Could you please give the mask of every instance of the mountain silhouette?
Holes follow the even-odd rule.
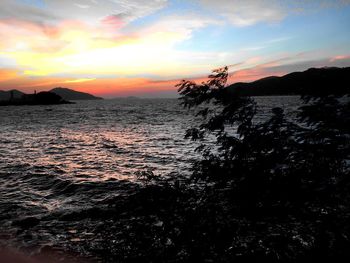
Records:
[[[330,93],[335,94],[345,94],[349,93],[350,73],[350,67],[342,68],[330,67],[326,67],[322,68],[311,68],[303,72],[294,72],[281,77],[273,76],[261,79],[248,83],[236,83],[229,86],[227,88],[229,92],[237,92],[244,96],[262,96],[285,95],[316,94],[326,94]]]
[[[9,100],[4,100],[0,101],[0,106],[7,106],[14,105],[12,106],[31,105],[48,105],[65,104],[69,104],[73,103],[66,100],[65,100],[60,96],[52,92],[48,92],[44,91],[45,92],[41,92],[33,94],[23,94],[20,98],[16,97],[16,99],[12,94]]]
[[[0,101],[6,101],[11,99],[11,97],[12,95],[12,98],[17,99],[21,98],[24,94],[23,92],[22,92],[14,89],[12,90],[6,91],[0,90]]]
[[[101,100],[102,98],[94,96],[90,94],[82,92],[75,91],[71,89],[59,87],[58,87],[51,90],[50,91],[60,96],[65,100]]]

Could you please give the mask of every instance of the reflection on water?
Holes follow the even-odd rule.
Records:
[[[155,168],[160,172],[164,173],[184,168],[174,164],[177,159],[181,164],[187,159],[190,145],[182,139],[186,121],[190,116],[177,106],[177,100],[117,100],[115,101],[104,101],[82,102],[75,105],[69,105],[51,106],[52,111],[47,111],[48,107],[10,107],[1,109],[0,116],[2,125],[0,139],[1,146],[0,150],[3,158],[1,166],[2,170],[18,172],[20,170],[24,173],[29,171],[38,174],[64,174],[64,176],[76,181],[105,180],[111,178],[124,179],[132,177],[135,171],[148,167]]]
[[[0,107],[0,244],[12,242],[17,246],[28,248],[39,245],[44,246],[71,246],[85,238],[91,238],[91,233],[76,234],[76,229],[82,222],[72,221],[68,223],[59,219],[74,213],[76,217],[94,207],[102,209],[111,198],[130,194],[131,189],[138,186],[133,183],[136,171],[151,168],[158,174],[187,173],[191,161],[196,157],[193,151],[195,146],[184,138],[184,132],[195,120],[192,114],[178,105],[178,101],[170,99],[149,99],[141,100],[118,99],[120,100],[79,102],[74,105],[7,107]],[[297,97],[262,97],[257,99],[261,109],[260,118],[264,118],[270,108],[276,106],[281,106],[290,111],[295,109],[299,103]],[[34,232],[18,230],[38,225]]]

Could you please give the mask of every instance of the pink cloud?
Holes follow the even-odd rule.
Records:
[[[125,21],[124,23],[123,19],[116,15],[111,15],[104,17],[101,21],[102,25],[113,28],[114,29],[119,29],[125,25]]]
[[[340,55],[332,57],[329,61],[331,62],[335,62],[336,61],[350,59],[350,55]]]

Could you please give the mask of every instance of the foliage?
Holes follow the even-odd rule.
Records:
[[[272,108],[272,117],[260,123],[254,120],[258,108],[253,99],[241,95],[239,91],[225,89],[228,73],[228,67],[214,70],[207,81],[198,85],[189,81],[183,81],[177,85],[184,106],[190,108],[198,108],[197,114],[203,118],[202,124],[187,131],[186,135],[193,140],[199,140],[203,143],[196,150],[202,153],[202,159],[195,162],[193,166],[193,178],[207,184],[203,206],[218,203],[226,217],[241,218],[248,226],[249,237],[239,238],[239,232],[235,232],[231,238],[238,241],[235,246],[242,246],[246,239],[251,240],[245,245],[244,255],[249,255],[254,248],[266,255],[272,253],[272,259],[296,260],[298,256],[315,258],[321,255],[331,257],[345,254],[342,246],[349,245],[350,232],[340,215],[349,218],[349,130],[350,110],[349,93],[344,96],[328,94],[311,93],[302,95],[303,105],[299,109],[297,122],[288,119],[281,108]],[[210,136],[215,136],[216,147],[207,142]],[[261,225],[260,234],[255,228],[257,223]],[[277,227],[269,229],[273,221]],[[285,240],[277,242],[276,238]],[[264,237],[259,236],[264,231]]]

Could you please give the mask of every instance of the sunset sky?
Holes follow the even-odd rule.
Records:
[[[202,79],[214,68],[230,64],[231,77],[229,82],[248,81],[271,75],[279,75],[311,67],[334,66],[350,66],[350,0],[280,0],[139,0],[0,0],[0,90],[18,89],[25,92],[45,90],[60,86],[87,92],[104,97],[130,96],[167,97],[177,95],[174,86],[182,78]]]

